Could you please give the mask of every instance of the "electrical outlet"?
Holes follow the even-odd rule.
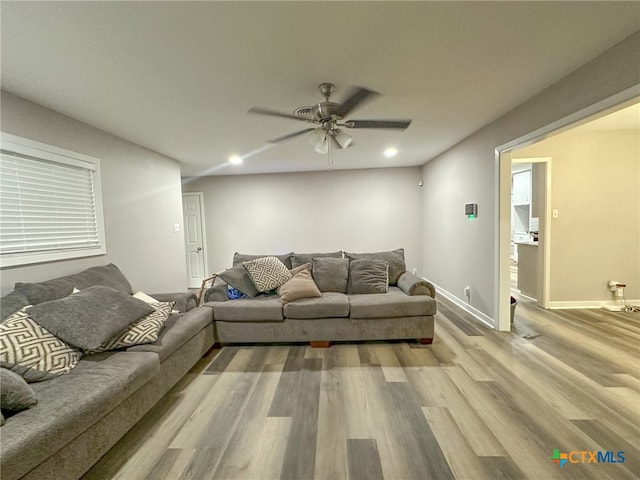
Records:
[[[470,301],[470,287],[468,286],[467,285],[464,289],[464,294]]]
[[[412,268],[412,273],[415,275],[417,275],[417,268],[415,267]]]
[[[174,225],[173,223],[173,232],[175,233],[179,233],[180,231],[180,225],[179,223],[175,223]]]

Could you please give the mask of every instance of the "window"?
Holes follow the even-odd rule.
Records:
[[[0,164],[0,266],[4,267],[105,254],[104,228],[101,201],[99,160],[94,158],[2,133]]]

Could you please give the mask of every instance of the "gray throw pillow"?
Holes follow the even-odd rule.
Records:
[[[32,407],[37,404],[37,396],[33,390],[21,376],[14,372],[4,368],[0,368],[0,407],[2,411],[7,412],[16,413]]]
[[[385,293],[388,291],[389,279],[388,273],[389,269],[389,263],[383,260],[363,259],[358,260],[351,260],[349,268],[348,294],[366,294]]]
[[[396,250],[371,253],[353,253],[345,252],[345,256],[351,260],[362,259],[368,259],[383,260],[389,262],[389,285],[396,285],[400,275],[406,271],[406,267],[404,253],[404,249],[401,248]]]
[[[295,268],[304,264],[313,262],[313,258],[343,258],[342,251],[323,253],[294,253],[290,255],[292,267]]]
[[[93,351],[143,316],[154,311],[153,306],[126,293],[103,286],[93,286],[61,299],[42,303],[28,309],[28,313],[35,322],[65,342],[86,351]]]
[[[252,281],[250,276],[243,264],[238,264],[231,268],[226,270],[218,275],[221,278],[229,285],[243,293],[250,298],[256,297],[259,293]]]
[[[318,287],[321,292],[336,292],[347,293],[347,288],[349,265],[349,260],[341,258],[332,258],[326,257],[324,258],[313,258],[312,265],[312,276]]]
[[[111,339],[97,350],[99,352],[119,349],[142,344],[152,343],[157,340],[169,317],[175,304],[174,302],[155,302],[150,304],[155,310],[132,323],[122,332]]]

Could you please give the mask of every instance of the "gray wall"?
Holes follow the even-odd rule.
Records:
[[[636,33],[518,107],[470,136],[446,152],[425,164],[423,168],[423,266],[422,271],[426,277],[464,302],[463,290],[466,285],[471,287],[471,305],[482,313],[496,320],[494,300],[498,294],[496,231],[497,214],[494,195],[497,190],[497,166],[495,160],[495,148],[552,123],[638,84],[640,77],[640,33]],[[471,222],[463,214],[463,204],[470,201],[478,201],[479,217]]]
[[[625,293],[628,300],[640,298],[640,147],[640,132],[636,130],[584,131],[579,128],[574,131],[566,132],[514,152],[512,158],[541,157],[552,157],[551,208],[559,210],[559,217],[551,220],[550,253],[550,302],[564,302],[610,301],[613,297],[606,284],[611,279],[628,284]]]
[[[39,281],[75,272],[87,267],[113,262],[126,274],[134,289],[150,292],[186,290],[186,271],[183,233],[173,233],[173,223],[182,224],[182,208],[179,164],[175,161],[8,93],[1,92],[1,131],[94,157],[101,159],[101,167],[107,255],[82,259],[46,263],[29,266],[3,269],[0,273],[2,294],[9,293],[16,281]]]
[[[230,267],[234,252],[262,254],[285,253],[290,251],[305,252],[324,252],[342,250],[359,252],[389,250],[404,247],[408,268],[421,266],[421,206],[420,167],[402,168],[258,175],[213,176],[184,180],[183,191],[188,192],[203,192],[207,241],[208,267],[211,273]]]

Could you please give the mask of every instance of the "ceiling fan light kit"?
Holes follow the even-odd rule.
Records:
[[[335,143],[340,149],[345,149],[352,145],[353,137],[338,127],[355,128],[368,128],[405,130],[410,124],[412,120],[350,120],[339,123],[351,112],[366,101],[378,95],[378,93],[363,87],[353,87],[343,103],[330,102],[329,98],[335,89],[335,84],[324,82],[319,87],[321,94],[325,97],[325,101],[309,106],[304,106],[297,108],[290,114],[257,107],[251,108],[249,112],[303,121],[318,125],[313,128],[308,128],[273,139],[268,143],[279,143],[310,132],[309,140],[315,151],[322,154],[329,153],[329,168],[332,163],[330,143]]]

